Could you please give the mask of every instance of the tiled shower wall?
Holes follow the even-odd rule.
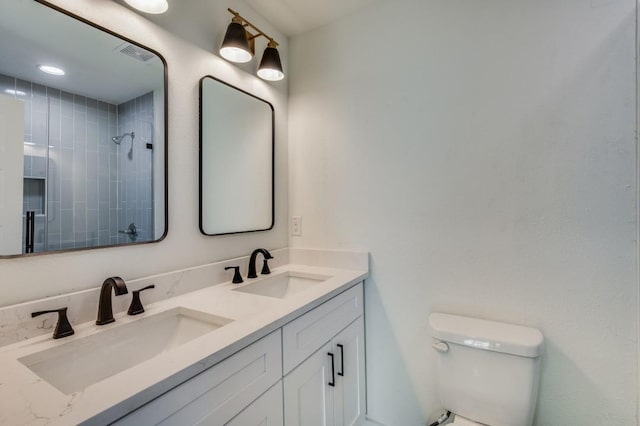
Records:
[[[117,231],[126,229],[130,222],[140,223],[138,242],[153,238],[153,214],[144,214],[144,207],[148,205],[152,211],[153,202],[145,204],[144,200],[152,200],[152,186],[141,177],[145,156],[152,157],[143,143],[144,154],[135,143],[152,136],[145,132],[142,120],[153,122],[153,114],[145,115],[145,103],[137,100],[151,98],[152,94],[145,95],[118,106],[93,99],[11,77],[0,75],[0,94],[7,95],[6,89],[15,91],[15,97],[25,102],[25,159],[24,170],[26,187],[31,189],[24,198],[25,210],[36,210],[35,251],[88,247],[129,242],[129,237]],[[137,132],[131,159],[128,158],[131,139],[125,138],[119,147],[111,138],[124,132],[119,128],[119,109],[124,123],[140,127],[140,139]],[[46,213],[38,210],[39,202],[37,194],[38,182],[46,178]],[[151,160],[148,159],[148,178],[151,182]],[[125,107],[130,104],[140,104],[140,109]]]
[[[154,239],[153,188],[153,132],[154,124],[153,93],[149,93],[118,105],[118,122],[119,134],[134,132],[135,136],[132,143],[131,138],[127,136],[122,140],[117,153],[120,166],[118,186],[119,204],[116,212],[112,211],[112,215],[117,215],[117,219],[120,229],[126,229],[130,223],[135,223],[138,231],[138,241],[150,241]],[[129,237],[123,234],[119,234],[117,243],[129,242]]]

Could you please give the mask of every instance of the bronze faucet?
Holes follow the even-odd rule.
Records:
[[[100,293],[98,312],[96,323],[98,325],[104,325],[115,321],[112,310],[112,304],[111,289],[113,288],[116,296],[127,294],[128,292],[126,285],[123,279],[119,277],[109,277],[103,282]]]
[[[248,272],[247,278],[257,278],[256,267],[256,258],[258,253],[262,253],[264,257],[264,261],[263,268],[261,272],[263,274],[271,274],[267,263],[268,259],[273,259],[273,256],[265,249],[260,248],[253,251],[250,257]]]

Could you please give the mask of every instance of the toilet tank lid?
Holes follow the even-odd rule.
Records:
[[[540,356],[544,351],[544,341],[542,333],[535,328],[498,322],[442,313],[432,313],[429,317],[433,337],[439,340],[471,347],[478,349],[534,358]]]

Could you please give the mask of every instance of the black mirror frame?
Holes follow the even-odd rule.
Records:
[[[0,260],[5,259],[33,257],[54,254],[102,249],[107,248],[136,246],[157,243],[165,239],[168,233],[169,225],[168,213],[169,211],[168,204],[169,200],[168,187],[168,124],[168,70],[167,63],[164,57],[155,50],[148,47],[79,16],[45,0],[33,0],[33,1],[76,20],[124,41],[140,47],[156,55],[162,61],[164,72],[163,86],[164,94],[164,191],[164,232],[161,237],[152,241],[137,242],[133,242],[125,244],[115,244],[103,245],[95,247],[75,248],[46,251],[34,253],[26,253],[7,255],[0,255]]]
[[[269,231],[273,229],[275,224],[275,110],[272,104],[266,100],[210,75],[206,75],[199,80],[199,229],[202,234],[208,236],[217,236]],[[202,177],[203,165],[203,137],[202,133],[203,125],[203,84],[206,79],[211,79],[267,104],[271,110],[271,221],[269,227],[262,229],[257,229],[242,231],[238,231],[210,234],[205,231],[203,225],[203,181]]]

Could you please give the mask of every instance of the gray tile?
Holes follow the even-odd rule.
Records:
[[[50,99],[52,101],[56,101],[58,102],[58,104],[61,99],[61,90],[50,87],[47,87],[47,95]]]
[[[60,149],[50,149],[49,163],[47,181],[47,197],[49,201],[58,202],[61,200],[61,178],[59,170],[59,165]]]
[[[74,149],[76,149],[80,146],[86,146],[87,130],[86,111],[82,111],[76,110],[74,113],[74,130],[73,134],[74,140]]]
[[[34,234],[34,243],[42,246],[41,249],[44,248],[45,235],[45,231],[44,216],[36,215],[35,219]]]
[[[100,231],[98,235],[99,235],[99,244],[102,246],[111,244],[111,240],[110,235],[108,231]]]
[[[32,112],[37,113],[45,114],[45,116],[48,112],[49,107],[48,102],[48,98],[45,96],[33,96],[32,101]]]
[[[61,140],[61,107],[59,103],[51,103],[49,111],[49,144],[52,145],[57,146]]]
[[[34,83],[33,82],[31,86],[32,88],[32,93],[34,97],[41,97],[46,98],[47,94],[47,90],[46,86],[40,84]]]
[[[98,184],[97,180],[87,180],[87,190],[86,194],[87,202],[87,207],[93,209],[97,209],[99,205]]]
[[[61,249],[61,241],[60,237],[61,237],[59,233],[51,233],[51,230],[48,235],[47,242],[47,249],[48,251],[59,250]]]
[[[60,249],[63,250],[71,249],[75,248],[75,241],[73,240],[69,240],[71,241],[62,241],[60,245]]]
[[[63,118],[73,118],[74,106],[74,95],[68,92],[63,91],[61,94],[61,109]]]
[[[104,204],[108,206],[110,201],[110,186],[109,182],[103,179],[102,180],[98,180],[98,201],[99,205],[100,205]]]
[[[108,203],[100,203],[98,210],[98,230],[103,231],[110,232],[110,212]]]
[[[35,112],[35,110],[32,114],[32,122],[31,126],[32,136],[32,142],[36,143],[36,144],[45,146],[48,145],[48,127],[47,129],[48,113],[46,112]]]
[[[97,123],[98,111],[98,104],[97,106],[98,101],[94,99],[88,98],[87,99],[86,105],[87,111],[87,121],[91,123]]]
[[[49,201],[47,209],[48,229],[49,234],[57,234],[59,235],[61,231],[60,202],[55,202]]]
[[[61,179],[72,179],[74,171],[74,149],[64,148],[61,151],[60,165],[61,175]]]
[[[32,156],[30,155],[24,155],[23,158],[23,174],[28,177],[32,176]]]
[[[74,205],[73,192],[73,179],[61,179],[61,199],[60,201],[61,205],[61,209],[65,210],[69,210],[73,209]]]
[[[63,105],[62,110],[62,115],[60,127],[60,130],[62,147],[67,148],[74,148],[74,129],[73,116],[69,117],[65,116],[64,111],[65,107]]]
[[[74,214],[72,209],[61,209],[61,242],[73,242],[75,238],[74,225]]]
[[[74,110],[76,111],[80,111],[86,114],[87,99],[86,97],[79,95],[74,95],[73,104],[74,102]]]
[[[84,169],[78,168],[74,170],[73,189],[73,195],[75,203],[81,202],[86,204],[87,198],[87,193],[86,170]]]
[[[75,235],[75,241],[74,248],[86,248],[87,246],[87,237],[86,232],[76,232]]]
[[[98,222],[98,210],[92,209],[86,211],[86,227],[89,238],[92,236],[97,239],[97,233],[99,229]]]
[[[74,210],[74,229],[77,235],[78,232],[86,233],[87,227],[87,214],[86,203],[75,203]]]
[[[94,123],[88,122],[86,131],[87,149],[89,151],[97,152],[98,148],[98,125],[95,121]]]
[[[35,156],[34,155],[32,164],[33,170],[32,168],[32,173],[34,177],[40,177],[45,178],[46,176],[46,158],[41,156]]]
[[[109,210],[110,230],[111,237],[116,236],[117,238],[118,230],[118,209],[113,208]]]

